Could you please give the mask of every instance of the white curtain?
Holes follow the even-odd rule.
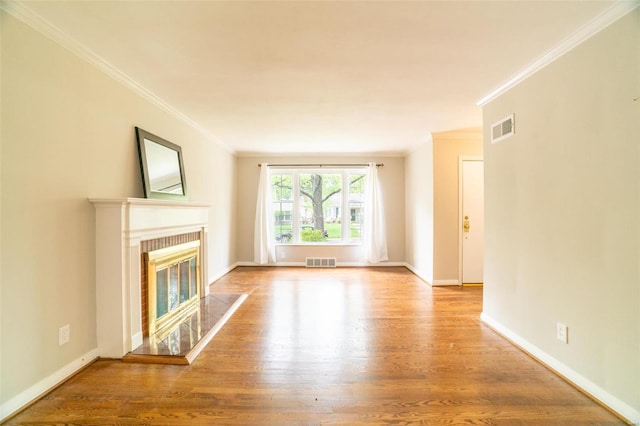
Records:
[[[386,229],[384,215],[383,202],[379,186],[378,173],[377,167],[375,163],[369,163],[365,191],[364,241],[366,261],[370,263],[379,263],[388,259],[386,236]]]
[[[261,163],[260,179],[256,207],[256,212],[254,234],[254,263],[261,264],[276,263],[275,242],[273,228],[273,221],[271,197],[271,188],[269,176],[268,163]]]

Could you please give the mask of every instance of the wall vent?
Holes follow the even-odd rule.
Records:
[[[491,143],[495,143],[507,138],[511,136],[515,133],[515,129],[514,114],[511,115],[499,121],[491,126]]]
[[[310,257],[305,258],[306,268],[336,268],[336,258],[326,258]]]

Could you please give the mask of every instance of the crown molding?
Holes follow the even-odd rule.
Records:
[[[295,157],[322,158],[377,158],[402,158],[406,156],[405,151],[378,151],[356,152],[289,152],[257,151],[236,151],[235,156],[239,158],[297,158]]]
[[[640,0],[618,0],[614,4],[570,36],[554,47],[545,54],[533,62],[502,84],[476,102],[477,106],[484,106],[556,60],[616,21],[640,6]]]
[[[60,29],[40,16],[26,5],[23,1],[13,0],[0,0],[0,9],[13,16],[93,66],[157,107],[190,126],[227,151],[234,154],[234,150],[214,136],[206,129],[175,108],[158,96],[124,73],[106,60]]]

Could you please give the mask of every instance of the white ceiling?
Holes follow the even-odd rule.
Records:
[[[475,105],[478,100],[591,21],[612,5],[611,1],[558,1],[443,1],[439,2],[369,1],[274,2],[152,1],[28,1],[24,5],[194,122],[238,154],[257,153],[405,153],[426,140],[430,133],[481,126],[481,108]]]

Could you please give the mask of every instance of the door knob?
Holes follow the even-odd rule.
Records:
[[[469,217],[465,215],[463,225],[464,232],[469,232],[470,228]]]

